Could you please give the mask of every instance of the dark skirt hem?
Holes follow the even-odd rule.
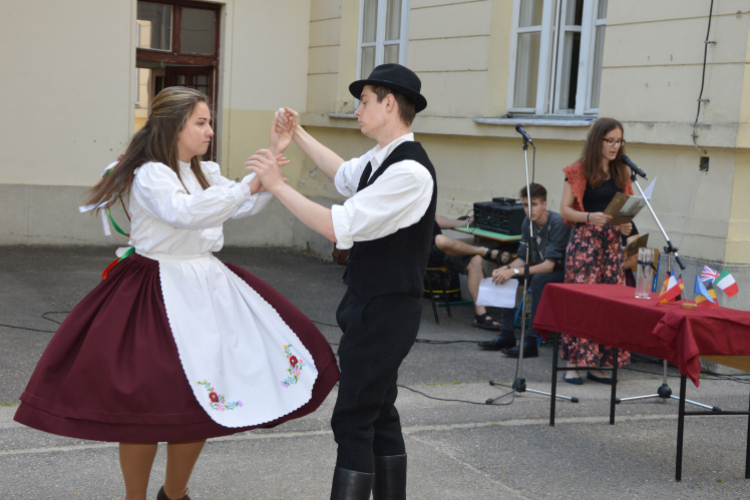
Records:
[[[271,422],[254,426],[235,428],[224,427],[216,423],[204,412],[205,421],[196,423],[166,424],[141,423],[137,424],[114,423],[76,418],[68,418],[57,416],[23,401],[15,413],[14,421],[41,431],[72,438],[97,441],[137,443],[170,442],[180,442],[201,440],[225,436],[260,428],[271,428],[313,412],[320,406],[340,378],[336,360],[329,362],[317,378],[310,401],[298,409]]]

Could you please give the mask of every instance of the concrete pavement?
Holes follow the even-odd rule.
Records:
[[[616,426],[608,425],[609,387],[589,382],[583,386],[557,385],[560,392],[581,398],[578,404],[558,402],[556,427],[548,427],[549,399],[527,392],[508,405],[487,406],[481,403],[502,391],[486,381],[512,382],[516,363],[496,353],[482,351],[470,342],[448,344],[416,344],[402,366],[399,382],[435,398],[473,402],[441,401],[401,388],[397,405],[402,416],[410,464],[408,494],[410,499],[705,499],[737,499],[750,497],[750,483],[744,479],[744,458],[748,423],[746,417],[694,418],[687,420],[682,483],[674,482],[677,403],[652,402],[618,406]],[[116,444],[75,440],[42,433],[11,422],[17,399],[58,322],[98,282],[102,270],[114,257],[111,249],[76,247],[1,247],[0,256],[0,380],[0,499],[124,499]],[[328,422],[336,395],[335,390],[316,413],[273,429],[246,433],[208,441],[189,486],[193,500],[220,499],[327,499],[336,451]],[[340,333],[334,320],[335,307],[345,290],[340,280],[343,268],[285,248],[228,249],[218,253],[220,258],[240,265],[280,290],[318,325],[330,342],[337,343]],[[441,309],[441,324],[436,326],[426,299],[419,338],[438,340],[487,340],[494,334],[470,327],[471,307],[454,307],[452,319]],[[742,381],[708,379],[697,389],[689,384],[687,397],[727,409],[747,409],[749,386]],[[641,361],[622,371],[617,393],[623,397],[654,392],[660,383],[659,366]],[[523,363],[529,388],[549,390],[551,348],[542,346],[539,357]],[[154,497],[163,480],[165,451],[161,448],[153,470],[150,496]],[[670,384],[676,394],[680,379],[670,377]]]

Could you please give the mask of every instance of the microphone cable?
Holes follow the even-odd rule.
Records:
[[[693,127],[693,132],[692,137],[695,148],[700,152],[698,153],[706,154],[707,152],[699,148],[696,140],[697,136],[696,132],[701,108],[702,96],[704,90],[706,66],[707,62],[707,52],[709,43],[716,43],[714,42],[709,42],[709,37],[711,25],[713,5],[714,1],[711,0],[708,22],[708,27],[706,37],[704,44],[704,55],[702,71],[701,87],[698,100],[698,107],[695,121]]]

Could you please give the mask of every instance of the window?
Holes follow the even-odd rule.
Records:
[[[137,43],[137,48],[143,48],[157,50],[171,51],[172,6],[168,5],[158,4],[143,2],[138,2],[137,9],[137,26],[138,30]]]
[[[408,33],[409,0],[360,0],[360,22],[357,64],[357,74],[360,79],[368,78],[375,66],[386,63],[397,63],[406,65],[406,44]]]
[[[514,20],[512,37],[509,78],[508,111],[519,113],[577,115],[596,114],[598,110],[606,18],[607,0],[514,0]]]
[[[188,0],[159,0],[155,2],[138,0],[137,5],[136,73],[135,119],[134,130],[138,130],[147,122],[149,105],[157,93],[166,87],[179,85],[196,89],[208,97],[216,125],[217,120],[217,91],[219,87],[220,35],[221,4]],[[216,159],[218,151],[216,141],[212,141],[205,159]]]
[[[142,60],[180,64],[214,66],[218,66],[220,6],[205,2],[201,8],[197,2],[186,2],[190,5],[183,5],[181,0],[161,0],[161,4],[144,1],[137,1],[137,59]]]

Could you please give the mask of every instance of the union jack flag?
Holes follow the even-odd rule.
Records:
[[[717,271],[709,267],[704,265],[703,270],[700,275],[700,280],[703,282],[712,282],[720,275]]]

